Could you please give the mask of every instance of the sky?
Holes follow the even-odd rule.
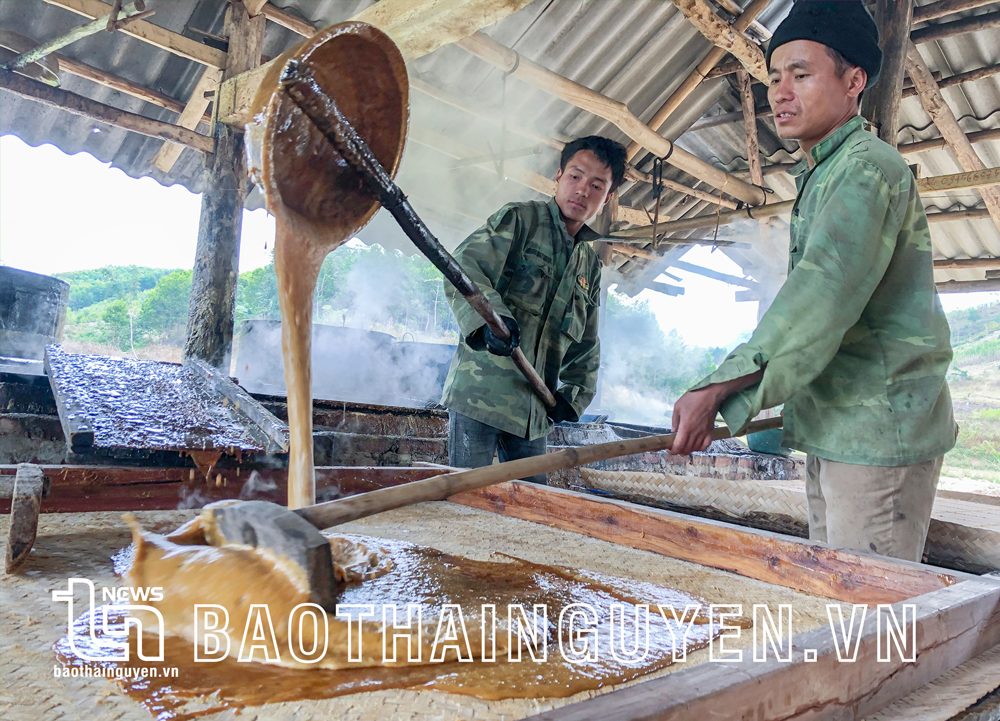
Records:
[[[0,263],[43,274],[98,268],[108,265],[134,265],[164,268],[193,268],[200,207],[200,197],[180,186],[164,187],[151,178],[134,179],[85,153],[70,156],[48,144],[34,149],[12,135],[0,137]],[[665,332],[675,329],[689,346],[730,346],[756,325],[756,302],[734,302],[736,287],[672,268],[670,273],[682,278],[685,295],[673,297],[647,290],[637,296],[648,301]],[[274,220],[263,210],[244,212],[239,272],[246,272],[268,264],[274,239]],[[687,262],[733,275],[743,275],[737,265],[720,252],[698,246],[684,255]],[[948,311],[1000,300],[1000,293],[943,294],[942,302]],[[661,275],[660,280],[672,284],[676,282]]]

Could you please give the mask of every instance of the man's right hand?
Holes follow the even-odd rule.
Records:
[[[495,355],[509,357],[519,345],[520,337],[520,331],[518,323],[512,317],[500,316],[510,331],[510,340],[504,341],[493,333],[488,326],[482,326],[466,338],[467,345],[474,351],[481,351],[486,350]]]

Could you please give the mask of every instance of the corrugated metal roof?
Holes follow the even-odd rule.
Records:
[[[709,44],[671,3],[657,0],[607,0],[600,2],[538,0],[486,30],[492,38],[550,69],[627,104],[641,119],[648,119],[709,50]],[[409,64],[411,73],[441,88],[546,135],[603,134],[627,143],[629,139],[612,125],[511,77],[455,46],[448,46]],[[186,150],[166,178],[148,163],[162,142],[102,125],[96,134],[94,121],[4,94],[0,110],[0,133],[13,133],[32,145],[51,143],[68,153],[87,152],[135,177],[150,176],[165,184],[179,183],[196,193],[201,190],[202,160],[196,151]],[[451,247],[506,201],[541,196],[482,167],[451,168],[452,159],[410,140],[398,181],[446,244]],[[101,32],[61,51],[70,57],[186,101],[203,67],[127,36]],[[703,83],[661,132],[698,156],[735,171],[746,168],[743,122],[684,133],[698,117],[739,109],[739,95],[727,77]],[[485,154],[488,148],[524,149],[534,143],[509,131],[501,138],[500,124],[477,118],[413,91],[412,122]],[[931,68],[949,75],[1000,62],[1000,31],[988,30],[920,46]],[[39,1],[0,0],[0,26],[37,39],[51,38],[83,22],[79,15]],[[148,5],[157,11],[151,22],[200,41],[198,30],[221,35],[225,0],[152,0]],[[943,258],[1000,255],[1000,234],[989,220],[934,224],[932,233],[937,254]],[[966,131],[1000,127],[1000,78],[994,77],[944,90]],[[175,113],[64,73],[64,88],[116,107],[167,121],[176,120]],[[347,19],[369,4],[369,0],[278,1],[276,5],[319,26]],[[629,280],[632,293],[651,281],[681,253],[676,250],[659,262],[633,261],[618,266],[618,280]],[[938,136],[915,98],[903,100],[901,143]],[[768,119],[758,123],[761,149],[771,163],[797,158],[793,145],[778,140]],[[390,219],[379,217],[360,235],[367,242],[412,249]],[[936,150],[913,156],[925,176],[961,171],[948,150]],[[963,191],[926,198],[931,210],[982,207],[976,191]],[[264,55],[275,56],[301,39],[296,34],[269,21],[266,28]],[[551,178],[557,166],[558,154],[545,145],[539,154],[512,161]],[[705,212],[705,204],[683,196],[670,196],[664,206],[674,218]],[[790,7],[790,0],[774,0],[759,19],[772,30]],[[794,186],[786,175],[770,175],[766,180],[778,200],[794,196]],[[649,186],[639,185],[623,190],[622,203],[634,206],[649,204]],[[988,167],[1000,165],[1000,142],[975,146]],[[939,279],[983,279],[984,271],[947,271]],[[666,176],[696,186],[694,179],[671,167]],[[718,236],[724,239],[745,231],[731,227]],[[639,155],[640,166],[648,170],[650,159]],[[247,202],[252,207],[261,202],[256,192]],[[956,20],[949,16],[934,23]]]

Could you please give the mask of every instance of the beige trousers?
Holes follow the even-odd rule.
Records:
[[[835,462],[808,455],[806,466],[806,490],[808,502],[810,539],[828,543],[832,546],[874,553],[919,562],[922,557],[943,457],[913,465],[897,467],[864,466]]]

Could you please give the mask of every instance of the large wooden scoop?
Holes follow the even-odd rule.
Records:
[[[443,500],[455,494],[503,482],[575,467],[622,456],[670,449],[675,439],[674,433],[566,449],[534,457],[446,474],[293,510],[265,501],[248,501],[210,507],[217,543],[234,542],[263,548],[302,567],[309,581],[312,601],[331,611],[335,606],[337,591],[328,541],[318,530],[419,502]],[[781,427],[783,418],[779,417],[752,422],[745,433],[752,433]],[[713,436],[716,440],[731,437],[729,428],[715,428]]]

